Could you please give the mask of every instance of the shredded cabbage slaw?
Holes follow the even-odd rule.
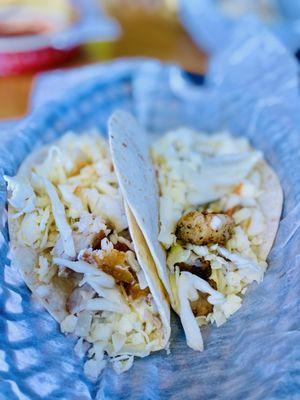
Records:
[[[109,360],[117,373],[124,372],[132,366],[134,356],[145,357],[152,351],[163,348],[164,337],[161,321],[154,301],[148,289],[144,274],[136,258],[132,241],[129,235],[127,222],[122,199],[106,141],[98,134],[93,132],[80,135],[69,133],[65,135],[48,149],[45,159],[31,166],[28,176],[5,177],[8,185],[9,202],[13,212],[12,218],[17,219],[19,228],[17,234],[20,245],[32,247],[39,255],[38,265],[34,266],[39,295],[47,295],[47,286],[53,279],[73,277],[77,283],[66,303],[67,315],[60,324],[62,332],[73,334],[79,338],[74,351],[80,356],[88,356],[83,368],[88,376],[97,378]]]
[[[203,350],[200,326],[215,322],[220,327],[240,307],[248,285],[254,281],[260,282],[267,266],[266,261],[259,258],[258,246],[262,243],[265,230],[264,217],[260,208],[258,199],[262,192],[259,166],[261,154],[250,147],[246,139],[234,137],[227,132],[210,135],[196,132],[185,127],[165,134],[152,145],[152,156],[157,170],[158,182],[160,187],[160,233],[159,240],[167,252],[167,265],[170,272],[170,281],[174,295],[174,308],[180,316],[189,346],[196,350]],[[234,232],[225,245],[211,244],[205,246],[179,242],[176,236],[176,225],[182,215],[192,210],[226,214],[234,219]],[[211,274],[208,282],[203,281],[201,286],[198,275],[180,270],[182,263],[189,266],[199,265],[199,261],[210,264]],[[192,311],[191,302],[198,299],[199,293],[209,293],[207,300],[212,305],[212,310],[207,315],[195,316]],[[203,286],[203,282],[205,282],[211,289]]]

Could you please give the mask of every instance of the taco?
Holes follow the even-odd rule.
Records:
[[[88,356],[83,369],[91,377],[98,376],[109,360],[117,373],[125,371],[131,367],[134,356],[145,357],[153,351],[167,348],[170,334],[169,305],[158,277],[152,256],[141,236],[139,228],[122,195],[112,162],[107,142],[97,132],[78,135],[68,133],[54,143],[36,151],[25,160],[15,177],[5,177],[8,185],[8,220],[10,239],[10,257],[13,265],[20,271],[25,282],[35,296],[39,298],[45,307],[60,324],[61,332],[74,334],[78,339],[75,349],[78,354]]]
[[[275,173],[264,160],[262,154],[251,147],[245,138],[238,138],[225,131],[210,135],[185,128],[178,129],[167,133],[155,141],[151,146],[151,159],[149,153],[150,146],[145,133],[131,116],[123,112],[118,112],[111,118],[109,131],[114,143],[113,159],[117,172],[121,170],[119,180],[135,217],[148,242],[149,248],[157,265],[157,271],[170,297],[172,306],[179,315],[184,329],[188,345],[195,350],[204,350],[200,327],[206,324],[215,322],[218,327],[240,308],[245,293],[249,284],[255,281],[260,283],[268,266],[266,260],[275,238],[280,218],[283,198],[280,183]],[[149,209],[145,198],[141,203],[143,194],[131,193],[133,186],[138,188],[138,182],[142,182],[142,187],[152,188],[152,205]],[[124,170],[124,166],[131,162],[139,167],[134,170]],[[165,256],[161,255],[161,248],[164,248]],[[136,145],[136,136],[141,145]],[[118,148],[123,145],[123,152]]]

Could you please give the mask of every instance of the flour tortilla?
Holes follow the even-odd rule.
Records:
[[[56,277],[48,284],[43,284],[39,282],[35,267],[38,267],[38,252],[35,250],[26,246],[22,246],[18,240],[17,234],[19,227],[19,223],[17,219],[12,218],[13,213],[13,209],[9,204],[8,209],[8,222],[10,238],[10,257],[12,265],[20,272],[25,283],[36,297],[38,297],[44,306],[54,319],[60,323],[68,314],[65,308],[67,299],[79,282],[75,279]],[[138,261],[145,274],[148,285],[156,304],[162,322],[164,333],[164,341],[163,348],[167,345],[170,335],[170,309],[168,300],[164,293],[164,288],[158,277],[153,259],[135,219],[130,210],[126,206],[126,214],[128,218],[129,229],[134,245]],[[49,150],[49,146],[45,146],[28,156],[19,169],[17,176],[25,178],[29,174],[31,167],[45,159]],[[43,295],[41,297],[41,291],[43,291]]]
[[[158,276],[155,263],[142,232],[137,223],[135,218],[127,205],[125,204],[126,213],[132,240],[133,240],[135,251],[139,263],[145,274],[146,279],[158,309],[164,328],[164,337],[169,338],[171,333],[170,322],[170,310],[169,301],[165,293],[163,285]],[[167,339],[165,345],[168,341]]]
[[[145,131],[139,125],[132,115],[119,109],[111,117],[109,121],[109,137],[112,156],[115,169],[118,176],[121,189],[131,211],[134,216],[152,254],[160,278],[164,285],[172,303],[174,305],[166,263],[165,253],[158,240],[159,223],[158,194],[154,167],[151,159]],[[279,180],[276,174],[264,160],[260,164],[264,190],[259,200],[267,228],[264,239],[258,250],[260,259],[265,260],[271,249],[277,233],[283,202],[283,195]]]
[[[134,216],[139,227],[146,241],[153,258],[160,278],[171,300],[173,297],[166,267],[166,255],[164,250],[158,240],[159,226],[159,219],[158,188],[153,164],[150,157],[146,134],[136,121],[129,113],[119,110],[110,117],[108,126],[110,148],[113,162],[120,186],[121,190],[130,210]]]
[[[54,319],[61,322],[68,314],[65,308],[66,300],[73,290],[77,282],[73,280],[61,278],[57,279],[53,279],[50,283],[46,285],[39,282],[34,266],[38,266],[38,254],[34,249],[21,245],[18,239],[17,233],[19,228],[18,224],[18,220],[11,217],[13,213],[13,208],[8,204],[8,222],[10,241],[10,248],[9,255],[13,267],[19,271],[25,283],[36,297],[38,297],[44,306]],[[48,152],[49,146],[45,146],[29,155],[20,167],[17,176],[22,177],[28,176],[31,166],[44,160]],[[43,290],[43,295],[40,294]]]
[[[283,194],[279,179],[273,169],[264,161],[261,164],[260,170],[262,178],[262,182],[263,192],[258,200],[263,214],[265,219],[266,231],[264,236],[264,240],[259,247],[259,258],[265,260],[266,260],[275,240],[279,224],[281,214],[282,210],[283,198]]]

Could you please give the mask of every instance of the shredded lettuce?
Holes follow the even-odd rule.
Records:
[[[79,318],[74,315],[69,315],[65,317],[65,318],[61,323],[61,331],[64,333],[73,333],[75,330],[77,323],[78,319]]]
[[[266,226],[258,201],[261,192],[261,176],[258,168],[262,155],[250,147],[246,139],[239,139],[226,132],[209,135],[185,128],[181,128],[167,133],[156,141],[152,147],[152,156],[156,167],[160,192],[160,227],[159,240],[167,252],[167,265],[170,272],[170,281],[174,299],[172,306],[180,315],[189,346],[196,350],[203,350],[203,344],[199,326],[213,321],[220,327],[240,306],[247,287],[253,281],[261,282],[266,265],[265,261],[260,259],[256,248],[263,240],[263,235]],[[217,244],[199,246],[177,241],[176,234],[177,223],[183,214],[193,210],[204,211],[211,213],[226,213],[233,218],[235,225],[231,237],[223,247]],[[208,302],[213,305],[212,312],[205,316],[194,316],[190,302],[197,300],[199,292],[209,293]],[[207,282],[193,274],[180,270],[180,263],[200,267],[209,263],[211,272]],[[211,221],[216,229],[220,221],[216,217]],[[211,285],[217,288],[216,292]]]
[[[8,200],[9,204],[16,210],[15,216],[16,218],[25,213],[29,213],[35,210],[36,200],[36,196],[31,185],[29,181],[26,177],[20,177],[16,176],[14,177],[10,177],[5,175],[4,178],[7,183],[7,188],[11,193],[11,194]]]
[[[262,269],[259,264],[255,263],[249,259],[238,254],[231,253],[226,249],[218,245],[217,249],[218,253],[227,259],[228,259],[234,263],[238,269],[248,269],[255,272],[262,278],[262,273],[263,273]]]
[[[74,243],[72,235],[72,230],[67,220],[63,203],[60,200],[57,191],[52,183],[48,180],[44,178],[44,183],[45,189],[50,199],[52,207],[52,210],[56,225],[62,239],[63,243],[63,247],[66,254],[70,257],[75,257],[76,253],[75,252]]]
[[[119,313],[126,313],[131,312],[129,308],[126,304],[122,303],[118,303],[108,300],[105,298],[95,298],[87,301],[86,308],[87,310],[96,311],[107,311]]]
[[[22,242],[26,245],[34,248],[40,237],[39,216],[37,212],[32,212],[24,215],[19,232],[19,240]]]
[[[261,153],[251,150],[247,142],[234,139],[227,133],[216,135],[212,140],[212,136],[194,132],[187,129],[180,129],[168,133],[159,139],[152,147],[152,155],[157,168],[161,194],[160,201],[160,217],[161,225],[159,237],[160,242],[168,249],[176,240],[174,236],[177,222],[184,211],[190,207],[202,205],[219,199],[230,191],[232,187],[236,185],[246,178],[249,173],[261,158]]]
[[[74,192],[76,188],[76,185],[60,184],[58,187],[60,191],[62,197],[64,201],[69,208],[69,214],[71,218],[80,218],[80,217],[84,212],[84,208],[80,198],[79,197],[74,195]]]
[[[75,272],[88,275],[95,275],[97,280],[98,284],[100,280],[102,286],[110,288],[114,286],[114,279],[109,275],[99,269],[98,269],[93,265],[86,262],[82,260],[76,261],[71,261],[66,259],[58,258],[53,258],[53,263],[60,266],[68,268],[74,271]]]
[[[178,278],[177,284],[178,286],[178,295],[180,307],[179,312],[186,337],[188,346],[195,350],[202,351],[203,349],[203,342],[200,329],[191,308],[189,300],[196,300],[198,296],[197,291],[209,294],[208,300],[210,303],[215,305],[224,303],[225,299],[223,295],[214,289],[204,280],[195,275],[188,272],[181,272]]]
[[[132,241],[128,233],[128,226],[123,201],[107,144],[98,134],[86,134],[79,136],[69,133],[44,151],[43,158],[29,167],[26,176],[6,177],[8,187],[11,216],[18,219],[18,228],[17,237],[21,244],[35,249],[38,254],[38,262],[34,269],[38,284],[36,294],[43,298],[47,297],[61,278],[64,285],[69,279],[71,285],[76,285],[67,296],[66,305],[67,314],[61,323],[61,332],[74,334],[79,338],[75,347],[76,353],[82,357],[87,354],[88,359],[84,366],[85,373],[92,377],[98,376],[109,360],[118,374],[132,367],[134,356],[144,357],[150,353],[165,346],[165,335],[156,305],[151,294],[141,293],[136,299],[127,293],[132,283],[122,285],[108,269],[116,267],[116,271],[123,272],[131,269],[130,275],[134,280],[134,288],[145,289],[149,286],[146,277],[137,260]],[[106,273],[100,268],[102,259]],[[117,246],[121,247],[120,253],[116,250]]]
[[[133,356],[125,356],[127,355],[123,356],[115,357],[112,364],[114,371],[118,374],[125,372],[131,368],[133,364],[134,358]]]

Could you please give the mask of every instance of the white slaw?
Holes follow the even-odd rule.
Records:
[[[66,303],[67,315],[60,324],[62,332],[76,335],[79,339],[76,345],[76,353],[87,356],[84,369],[89,376],[94,378],[98,376],[109,360],[117,373],[124,372],[132,366],[134,356],[145,357],[151,352],[165,347],[164,331],[154,300],[147,287],[147,281],[134,253],[134,247],[128,232],[128,227],[123,202],[106,141],[99,134],[90,132],[82,135],[66,134],[48,149],[46,158],[31,166],[26,176],[5,177],[8,184],[10,211],[10,216],[18,221],[18,230],[17,235],[20,246],[29,246],[39,254],[39,263],[34,267],[38,292],[42,296],[47,294],[47,288],[53,279],[75,278],[77,283]],[[102,236],[98,241],[97,248],[93,249],[93,243],[100,232]],[[122,281],[123,275],[132,281]],[[114,273],[120,274],[118,279]]]
[[[228,318],[239,309],[248,285],[254,281],[260,282],[267,266],[265,260],[259,258],[258,246],[262,243],[265,230],[264,218],[258,200],[262,192],[260,169],[261,154],[251,148],[247,140],[234,137],[227,132],[222,132],[211,135],[185,128],[181,128],[167,133],[156,141],[152,147],[152,155],[156,168],[160,190],[160,229],[159,240],[167,252],[167,261],[174,298],[173,306],[180,316],[189,346],[196,350],[203,350],[203,344],[199,325],[215,322],[220,327]],[[179,242],[176,236],[176,225],[183,214],[195,210],[217,213],[226,213],[234,219],[234,229],[231,237],[225,245],[212,244],[202,246]],[[197,300],[199,293],[207,293],[206,289],[197,284],[199,277],[193,273],[180,271],[180,265],[194,266],[202,262],[209,263],[211,270],[209,282],[214,284],[215,290],[211,287],[214,292],[219,294],[218,302],[211,296],[206,299],[212,306],[212,311],[205,315],[194,315],[191,306],[191,301]],[[218,220],[212,220],[211,229],[218,229]]]

